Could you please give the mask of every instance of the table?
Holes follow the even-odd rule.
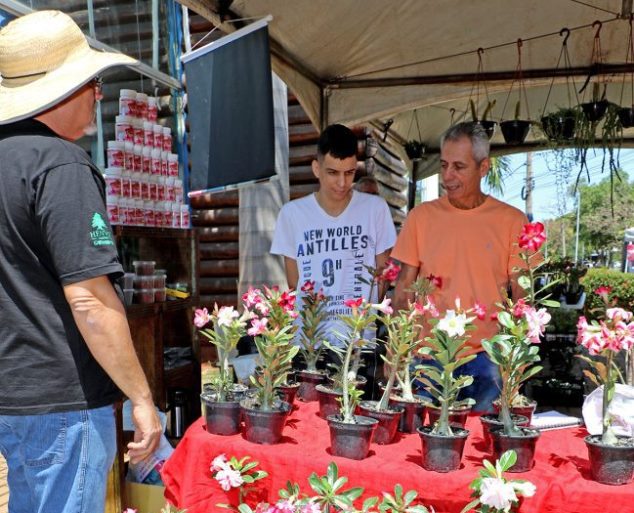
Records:
[[[471,432],[466,444],[460,470],[446,474],[425,471],[421,466],[421,444],[418,434],[402,434],[396,443],[384,446],[372,445],[369,457],[361,462],[329,455],[329,430],[326,421],[317,416],[318,403],[300,403],[288,418],[281,445],[263,446],[248,442],[240,435],[224,437],[206,433],[204,419],[200,419],[191,426],[161,471],[166,487],[166,498],[177,507],[186,508],[188,513],[206,513],[220,510],[215,504],[236,501],[235,491],[225,493],[212,477],[209,468],[214,457],[221,453],[239,458],[247,455],[260,463],[259,468],[268,472],[270,476],[259,482],[259,499],[275,502],[279,488],[285,487],[287,479],[299,483],[303,492],[312,493],[306,478],[314,471],[323,476],[329,463],[334,460],[339,466],[340,475],[349,477],[348,485],[365,487],[365,496],[380,495],[382,491],[393,491],[393,484],[400,483],[405,490],[416,489],[424,505],[433,505],[437,513],[458,513],[470,501],[468,485],[478,472],[483,458],[492,459],[483,453],[484,446],[480,421],[477,417],[469,417],[467,427]],[[586,448],[583,439],[587,433],[583,427],[544,431],[537,443],[536,462],[531,472],[509,475],[514,478],[531,480],[537,487],[536,496],[523,501],[520,513],[595,513],[599,511],[634,511],[634,483],[616,487],[596,483],[590,479]]]

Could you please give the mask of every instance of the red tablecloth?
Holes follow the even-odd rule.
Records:
[[[460,470],[446,474],[425,471],[421,466],[421,443],[418,434],[401,435],[394,444],[382,446],[373,444],[368,459],[357,461],[332,456],[329,452],[329,430],[326,421],[317,416],[317,403],[302,404],[289,416],[281,445],[266,446],[250,443],[240,435],[227,437],[212,435],[206,432],[203,418],[190,427],[161,472],[166,486],[166,498],[176,506],[187,509],[187,513],[206,513],[225,510],[217,508],[216,504],[236,501],[236,493],[224,492],[211,476],[210,463],[220,453],[240,458],[247,455],[260,462],[259,468],[268,472],[270,476],[260,482],[260,499],[275,502],[279,488],[285,488],[287,480],[299,483],[303,492],[311,493],[307,478],[313,471],[323,476],[329,463],[334,460],[339,466],[340,474],[349,478],[348,485],[365,487],[365,496],[380,495],[382,491],[391,491],[397,482],[406,490],[417,489],[424,505],[433,505],[437,513],[458,512],[470,501],[468,485],[476,475],[483,458],[492,459],[482,452],[483,444],[481,425],[477,417],[469,418],[467,426],[470,431]],[[634,512],[634,484],[614,487],[597,483],[590,479],[586,448],[583,439],[586,434],[585,428],[568,428],[543,432],[537,444],[535,467],[530,472],[509,475],[532,481],[537,487],[537,495],[522,502],[521,513],[596,513],[600,511]]]

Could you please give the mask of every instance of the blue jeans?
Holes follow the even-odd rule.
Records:
[[[477,354],[476,358],[456,370],[454,376],[470,375],[474,377],[472,384],[460,390],[458,400],[467,398],[471,398],[476,401],[471,410],[475,413],[494,413],[492,402],[499,397],[502,383],[497,366],[489,358],[486,352],[482,351]],[[415,379],[414,383],[415,393],[426,398],[431,398],[431,395],[424,389],[419,381]]]
[[[103,513],[105,506],[106,484],[108,472],[112,466],[116,451],[116,439],[114,411],[112,405],[101,408],[50,414],[17,416],[11,415],[0,415],[0,451],[8,464],[9,513]]]

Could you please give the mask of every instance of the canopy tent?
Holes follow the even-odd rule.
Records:
[[[517,94],[518,39],[521,39],[521,63],[527,91],[530,118],[537,121],[543,112],[574,105],[591,97],[591,86],[576,94],[589,78],[607,83],[607,99],[625,106],[632,105],[632,58],[626,59],[633,0],[471,0],[403,0],[387,2],[383,0],[234,0],[179,0],[186,6],[229,31],[246,22],[221,23],[232,18],[256,18],[270,14],[274,17],[269,27],[274,70],[297,96],[314,124],[319,127],[336,122],[348,124],[372,123],[380,127],[389,119],[393,119],[389,134],[400,142],[419,137],[412,111],[416,109],[421,138],[429,148],[437,148],[439,135],[453,121],[471,118],[468,109],[469,97],[477,102],[480,115],[489,100],[496,100],[491,119],[513,119]],[[565,34],[559,34],[564,27],[571,31],[566,42],[571,63],[566,67],[560,58]],[[501,134],[495,134],[493,143],[502,142]],[[522,118],[528,116],[522,104]],[[513,94],[507,92],[514,82]]]

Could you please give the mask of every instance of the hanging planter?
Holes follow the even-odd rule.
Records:
[[[488,119],[496,102],[495,100],[490,100],[486,87],[486,83],[483,82],[484,95],[487,101],[486,106],[481,116],[478,115],[476,104],[479,104],[480,88],[480,75],[483,71],[483,67],[482,56],[484,52],[484,48],[480,48],[477,50],[478,58],[478,63],[475,83],[471,90],[467,108],[471,110],[471,117],[473,122],[479,124],[485,131],[489,139],[493,137],[498,122]],[[475,102],[473,98],[474,88],[475,90]]]
[[[418,118],[416,108],[413,112],[412,119],[408,131],[408,141],[404,144],[404,148],[408,158],[413,161],[421,160],[423,158],[425,151],[425,145],[422,140]],[[416,123],[417,131],[418,135],[418,139],[409,139],[412,127],[412,123],[415,121]]]
[[[622,107],[617,110],[618,119],[623,128],[629,128],[634,126],[634,71],[631,72],[629,77],[630,99],[630,106],[626,107]],[[629,25],[628,47],[626,53],[625,63],[631,66],[634,62],[634,49],[633,26],[633,22],[634,14],[630,14]],[[623,103],[623,99],[626,83],[626,75],[623,75],[623,80],[621,89],[620,104],[621,106]]]
[[[522,40],[518,38],[517,43],[518,58],[516,69],[516,75],[509,90],[502,112],[502,116],[504,119],[504,113],[508,102],[511,96],[515,82],[518,82],[518,99],[515,106],[514,117],[512,120],[501,121],[500,125],[505,142],[510,145],[518,145],[523,144],[529,132],[531,124],[529,106],[523,79],[521,56]],[[524,98],[525,108],[528,119],[520,119],[522,98]]]

